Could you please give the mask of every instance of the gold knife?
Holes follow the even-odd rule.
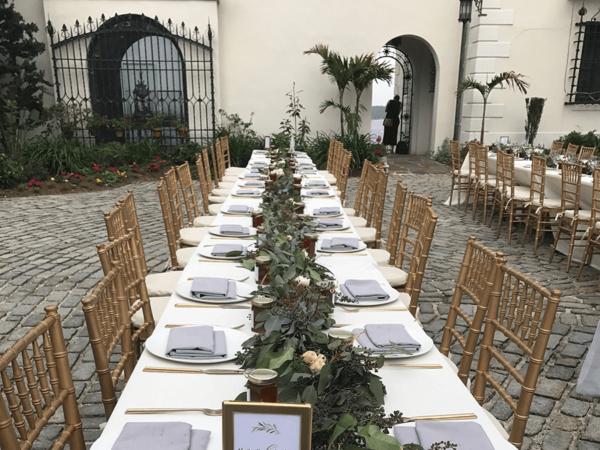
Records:
[[[244,375],[247,373],[243,370],[225,369],[184,369],[178,368],[156,367],[144,367],[143,372],[162,373],[169,373],[192,374],[202,374],[225,375],[225,374],[232,375]]]
[[[196,308],[231,309],[246,309],[246,310],[250,309],[250,305],[247,304],[243,305],[235,305],[233,304],[229,305],[230,304],[224,305],[211,305],[189,304],[176,304],[175,307],[186,308]]]
[[[384,364],[384,367],[395,367],[416,368],[437,369],[442,369],[443,367],[442,365],[438,364]]]
[[[421,416],[417,416],[408,418],[404,418],[410,421],[438,421],[461,420],[474,420],[478,418],[476,414],[470,413],[464,414],[455,414],[441,415]]]

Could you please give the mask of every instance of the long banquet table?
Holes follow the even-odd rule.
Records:
[[[200,413],[178,413],[143,415],[125,415],[127,408],[220,408],[223,400],[232,400],[245,390],[246,377],[239,375],[213,375],[158,373],[142,372],[145,366],[176,368],[227,369],[240,368],[234,361],[196,365],[179,363],[159,358],[144,350],[101,436],[93,445],[92,450],[110,450],[126,422],[181,421],[191,424],[194,429],[211,430],[211,435],[208,450],[222,449],[222,417],[210,417]],[[402,362],[421,364],[440,364],[444,369],[427,369],[383,367],[378,373],[387,389],[385,400],[386,414],[398,410],[408,417],[430,415],[474,413],[497,450],[516,448],[505,440],[435,347],[429,352]],[[232,327],[244,324],[241,330],[249,336],[253,334],[250,327],[250,310],[175,308],[176,303],[193,303],[174,293],[156,327],[157,332],[169,324],[197,324]],[[349,278],[373,279],[387,283],[371,256],[333,256],[318,257],[320,264],[329,268],[341,283]],[[358,313],[348,313],[337,307],[333,316],[337,323],[349,324],[380,323],[403,323],[408,331],[419,326],[409,311],[369,311],[364,309]],[[226,240],[214,240],[208,234],[202,241],[189,263],[181,273],[182,281],[194,276],[219,273],[224,277],[232,267],[239,267],[236,263],[199,262],[198,249],[208,245],[231,242]],[[233,223],[251,226],[251,218],[229,218],[221,213],[215,217],[214,225]],[[325,205],[332,206],[341,204],[335,195],[333,198],[319,199],[306,198],[307,209]],[[230,198],[224,203],[225,207],[232,204],[258,204],[256,199]],[[320,240],[334,236],[359,237],[352,227],[351,234],[322,233]],[[385,307],[404,306],[402,297]],[[253,274],[249,272],[250,277],[243,283],[256,287]],[[265,158],[255,153],[249,164]],[[240,243],[238,239],[230,243]]]

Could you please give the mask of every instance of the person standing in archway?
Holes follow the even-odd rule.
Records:
[[[400,114],[402,107],[399,95],[395,95],[394,98],[388,101],[386,107],[386,116],[383,122],[384,130],[383,145],[389,146],[388,149],[392,152],[397,143],[398,129],[400,122]]]

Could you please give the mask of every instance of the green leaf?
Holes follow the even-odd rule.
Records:
[[[241,251],[231,251],[225,254],[226,257],[235,257],[240,256],[244,253]]]
[[[283,277],[285,279],[283,280],[288,280],[292,279],[296,277],[296,267],[292,265],[286,271]]]
[[[241,261],[243,262],[242,263],[246,269],[250,270],[254,270],[255,266],[255,261],[251,259],[245,259]]]
[[[266,335],[269,336],[271,332],[275,330],[277,331],[281,331],[281,326],[283,318],[280,316],[271,316],[266,320],[265,325],[265,327]]]
[[[247,398],[247,392],[242,392],[236,397],[234,401],[248,401]]]
[[[372,393],[373,393],[377,400],[380,404],[384,404],[383,384],[382,383],[380,379],[374,376],[371,376],[371,380],[369,384],[369,388]]]
[[[294,348],[291,347],[286,350],[280,352],[274,353],[269,363],[269,369],[276,369],[278,368],[287,361],[292,360],[294,355]]]
[[[330,380],[331,366],[328,362],[322,368],[320,372],[318,388],[318,395],[322,394],[328,384]]]
[[[402,447],[396,438],[392,436],[384,434],[376,425],[368,425],[359,428],[357,434],[365,438],[365,441],[368,447],[372,450],[402,450]]]
[[[309,385],[304,391],[302,395],[302,399],[307,403],[309,403],[315,406],[318,396],[317,392],[314,386],[313,385]]]
[[[354,429],[357,423],[356,419],[349,414],[346,413],[341,416],[336,424],[328,444],[331,446],[338,437],[345,431],[349,429]]]

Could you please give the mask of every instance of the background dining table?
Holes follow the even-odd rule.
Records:
[[[144,350],[101,436],[92,446],[93,450],[110,450],[126,422],[179,421],[190,423],[194,429],[211,430],[208,450],[222,449],[222,418],[209,416],[196,412],[138,415],[125,414],[128,408],[205,408],[220,409],[224,400],[233,400],[245,391],[246,378],[242,375],[223,375],[146,372],[145,367],[160,367],[172,369],[239,369],[239,365],[232,361],[203,364],[188,364],[166,360]],[[378,373],[386,387],[385,410],[388,414],[398,410],[408,417],[431,415],[474,413],[496,450],[516,448],[505,440],[434,345],[431,350],[421,356],[399,359],[386,359],[386,364]],[[240,330],[249,337],[253,335],[250,324],[250,309],[190,308],[176,307],[177,304],[202,305],[173,293],[167,306],[156,326],[155,334],[170,324],[189,324],[231,327],[243,326]],[[389,285],[366,250],[356,257],[347,254],[319,255],[317,262],[330,269],[338,281],[349,279],[374,279],[385,285]],[[407,310],[397,311],[364,308],[357,312],[348,312],[337,306],[332,316],[338,324],[393,323],[403,324],[409,332],[420,327],[417,321]],[[251,244],[251,240],[216,240],[209,234],[201,242],[189,263],[181,273],[181,281],[219,271],[226,278],[232,269],[243,270],[239,261],[207,261],[197,253],[201,248],[219,243],[234,243]],[[339,206],[346,221],[338,196],[324,198],[304,198],[308,210],[322,206]],[[251,218],[230,217],[222,213],[215,216],[214,225],[234,223],[251,227]],[[350,227],[349,232],[322,232],[319,239],[335,237],[359,237],[354,228]],[[256,205],[257,199],[234,199],[230,196],[223,205],[224,210],[233,204]],[[439,364],[441,369],[395,367],[387,364],[410,364]],[[401,295],[398,299],[384,308],[404,308],[407,295]],[[248,279],[242,283],[256,288],[254,273],[247,271]],[[249,164],[258,161],[266,161],[266,157],[254,154]],[[310,179],[324,179],[313,174]],[[235,305],[248,305],[244,302]]]

